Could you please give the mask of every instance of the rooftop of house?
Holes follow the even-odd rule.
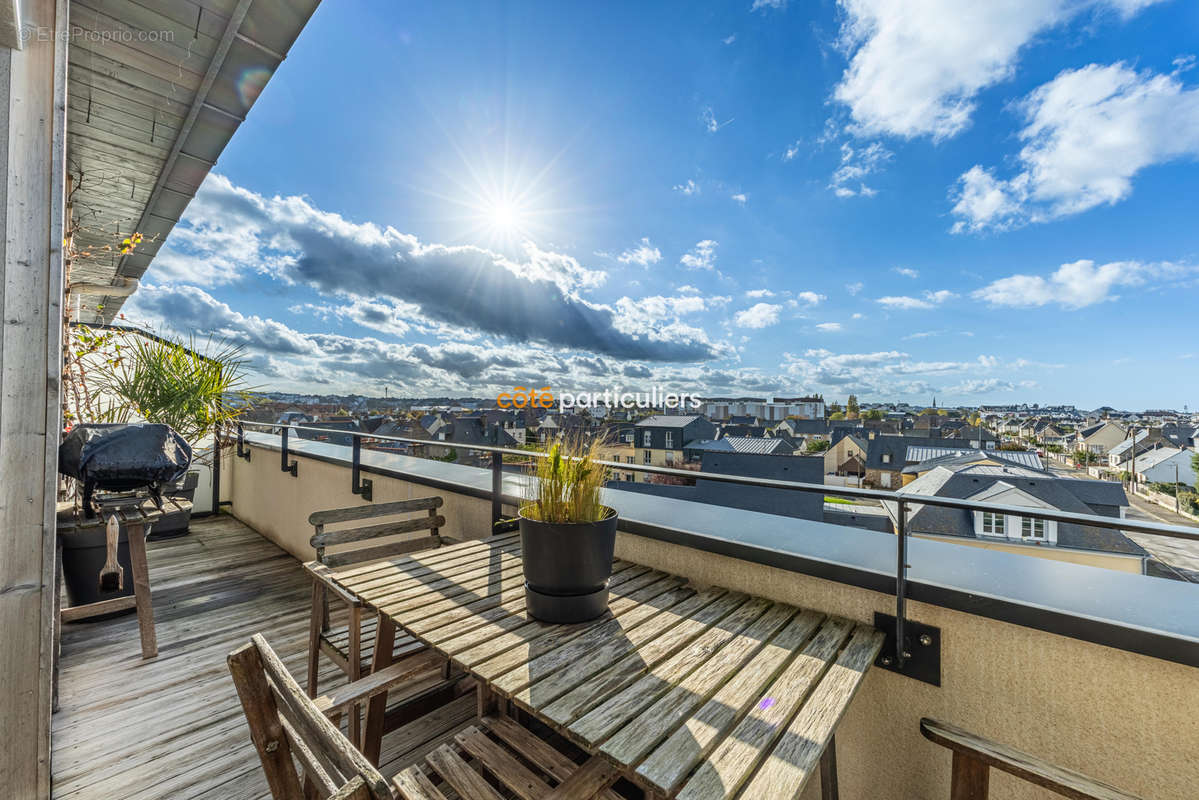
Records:
[[[781,438],[765,438],[734,436],[726,436],[718,440],[706,440],[689,443],[685,449],[703,452],[735,452],[739,453],[791,455],[794,445],[788,440]]]
[[[998,485],[1003,484],[1058,510],[1082,514],[1110,515],[1108,506],[1128,506],[1128,499],[1119,483],[1058,478],[1050,474],[1016,466],[1006,467],[962,464],[936,467],[897,491],[898,494],[924,495],[965,499],[980,499]],[[1062,522],[1058,523],[1057,546],[1061,547],[1145,556],[1146,551],[1122,533],[1108,529]],[[913,504],[909,523],[911,532],[976,538],[973,511]],[[1101,488],[1087,484],[1108,484]]]
[[[653,415],[642,420],[636,423],[637,427],[682,428],[698,420],[705,419],[704,417],[697,415]]]

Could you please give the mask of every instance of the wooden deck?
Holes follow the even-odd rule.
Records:
[[[59,712],[53,717],[53,798],[76,800],[138,800],[210,798],[245,800],[270,797],[224,660],[227,654],[261,631],[296,676],[303,678],[311,590],[309,581],[298,561],[233,518],[225,517],[193,522],[189,536],[148,546],[160,654],[154,660],[141,661],[136,616],[69,624],[63,629]],[[474,695],[467,695],[386,736],[381,766],[392,775],[474,721]],[[336,685],[344,678],[323,659],[322,689]]]

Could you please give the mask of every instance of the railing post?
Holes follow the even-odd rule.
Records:
[[[373,482],[369,479],[361,481],[361,436],[352,436],[352,494],[361,495],[364,500],[371,501],[373,496]]]
[[[899,499],[897,511],[896,612],[896,651],[895,656],[897,668],[902,670],[906,659],[905,639],[906,573],[908,566],[906,562],[906,515],[907,507],[904,499]]]
[[[502,517],[502,454],[493,451],[491,461],[491,514],[493,527]]]
[[[251,460],[251,454],[249,450],[244,447],[244,434],[242,422],[237,422],[237,456],[248,462]]]
[[[289,462],[288,443],[289,428],[285,426],[281,428],[281,471],[289,473],[295,478],[298,474],[298,463],[294,460]]]

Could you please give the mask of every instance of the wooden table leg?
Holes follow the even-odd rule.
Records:
[[[839,796],[836,757],[836,745],[835,736],[830,738],[820,760],[821,800],[838,800]]]
[[[378,766],[379,762],[387,700],[387,691],[370,698],[367,709],[365,729],[363,737],[362,752],[373,765]],[[376,639],[371,668],[372,673],[390,665],[392,660],[396,627],[394,621],[383,614],[379,614],[376,632]]]
[[[951,800],[987,800],[989,792],[989,766],[980,760],[955,750],[953,754],[952,767]]]
[[[157,645],[151,592],[146,555],[146,527],[144,523],[136,522],[128,522],[127,535],[130,550],[137,614],[143,659],[157,657]]]

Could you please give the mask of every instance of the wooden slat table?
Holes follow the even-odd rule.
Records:
[[[332,569],[313,563],[307,567],[332,579],[379,612],[378,642],[390,640],[398,626],[475,676],[484,692],[526,711],[593,753],[603,754],[651,794],[690,799],[798,797],[816,769],[826,770],[825,797],[836,796],[832,740],[835,729],[882,645],[883,635],[869,626],[720,588],[692,585],[684,579],[621,560],[614,564],[608,613],[593,621],[571,625],[547,624],[528,617],[525,608],[519,534],[510,534],[417,553],[382,562]],[[366,722],[368,743],[382,734],[382,697]],[[392,647],[377,644],[373,669],[387,665]]]

